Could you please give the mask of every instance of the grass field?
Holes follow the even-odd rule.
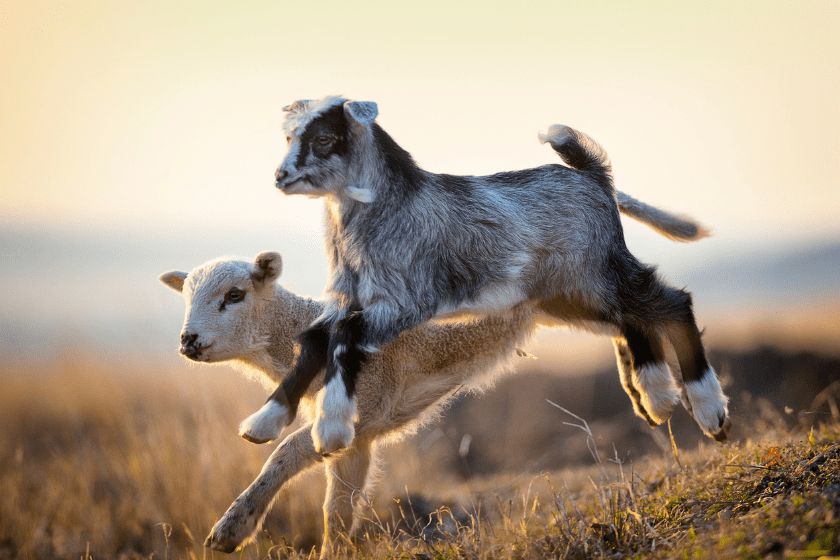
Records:
[[[840,554],[840,433],[835,393],[827,392],[822,400],[831,412],[803,425],[795,414],[765,408],[742,433],[753,435],[723,446],[710,442],[679,450],[679,464],[673,453],[650,453],[630,461],[599,433],[601,426],[553,408],[579,437],[568,440],[587,454],[585,464],[544,472],[504,472],[468,477],[450,469],[431,469],[428,453],[441,453],[418,436],[388,450],[383,477],[365,515],[368,535],[348,556],[370,558],[766,558],[807,558]],[[43,364],[3,364],[0,412],[0,558],[225,558],[202,547],[205,535],[230,503],[253,479],[272,449],[248,444],[236,436],[236,424],[262,400],[264,391],[223,368],[161,368],[152,375],[145,366],[72,357]],[[317,555],[321,529],[322,477],[314,471],[282,491],[260,535],[233,558],[303,558]],[[431,464],[446,464],[446,458],[433,456]]]

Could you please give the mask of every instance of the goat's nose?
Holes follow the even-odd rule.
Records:
[[[288,171],[278,168],[275,174],[275,178],[277,183],[280,183],[287,178],[289,174]]]
[[[197,339],[198,335],[196,334],[191,334],[183,333],[180,339],[182,346],[186,347],[194,345]]]

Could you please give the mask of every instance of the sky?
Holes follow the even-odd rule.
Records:
[[[537,132],[561,122],[592,135],[612,157],[617,187],[644,202],[693,215],[715,230],[714,238],[690,245],[674,245],[635,223],[625,224],[631,251],[675,276],[741,253],[840,238],[840,180],[836,171],[840,150],[840,2],[801,2],[498,2],[490,1],[358,2],[72,1],[13,0],[0,3],[0,233],[6,236],[8,265],[0,283],[34,297],[50,288],[48,253],[14,241],[20,232],[47,240],[75,237],[62,256],[77,263],[78,277],[61,279],[76,292],[86,285],[104,289],[140,272],[190,268],[225,253],[249,256],[271,248],[288,257],[283,278],[305,293],[318,295],[327,275],[322,240],[322,201],[283,195],[273,188],[273,172],[284,156],[281,107],[297,99],[335,94],[379,103],[379,123],[429,171],[478,175],[557,162],[556,154],[537,142]],[[79,266],[103,239],[125,248],[108,270]],[[87,313],[75,295],[59,294],[67,315]],[[6,309],[4,320],[27,311],[21,302]],[[120,311],[121,291],[109,301]]]

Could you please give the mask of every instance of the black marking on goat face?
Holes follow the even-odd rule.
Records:
[[[300,138],[300,149],[296,163],[296,169],[303,169],[310,152],[320,159],[326,159],[333,155],[345,156],[347,152],[347,140],[348,128],[342,104],[331,108],[313,120],[307,125]]]

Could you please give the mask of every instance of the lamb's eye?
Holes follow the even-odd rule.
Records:
[[[291,137],[290,136],[286,136],[286,140],[288,144],[291,140]]]
[[[236,303],[240,302],[244,299],[245,295],[245,291],[234,287],[229,290],[225,295],[225,304]]]

